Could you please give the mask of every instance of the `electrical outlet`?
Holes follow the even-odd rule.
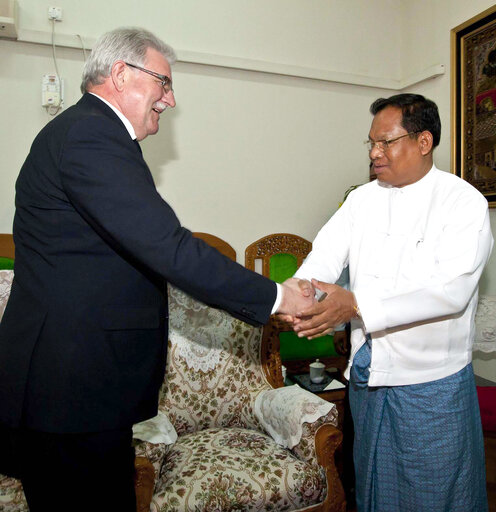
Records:
[[[58,21],[62,21],[62,9],[58,7],[48,7],[48,19],[51,20]]]
[[[60,80],[56,74],[49,74],[43,75],[42,82],[42,107],[62,107],[63,103],[63,80]]]

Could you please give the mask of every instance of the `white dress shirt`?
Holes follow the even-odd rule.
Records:
[[[470,362],[475,328],[474,318],[477,305],[478,281],[491,252],[493,241],[490,227],[487,201],[475,188],[455,175],[433,168],[416,183],[398,189],[375,180],[352,191],[343,205],[320,231],[315,239],[312,252],[297,272],[296,277],[335,283],[344,267],[349,264],[350,288],[355,294],[362,318],[352,320],[351,358],[345,375],[348,379],[354,355],[363,344],[366,332],[372,336],[372,357],[369,386],[389,386],[414,384],[440,379],[457,372]]]
[[[135,131],[131,123],[118,108],[113,105],[108,101],[102,97],[96,94],[91,92],[92,93],[88,93],[93,95],[99,99],[112,109],[119,118],[123,123],[130,136],[132,140],[136,139]]]

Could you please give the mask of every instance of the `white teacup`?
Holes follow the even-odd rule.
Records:
[[[316,359],[316,361],[315,361],[309,365],[310,367],[310,379],[313,383],[317,384],[322,382],[324,380],[325,376],[325,365],[318,360],[320,359]]]

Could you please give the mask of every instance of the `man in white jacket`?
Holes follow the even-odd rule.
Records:
[[[345,376],[350,380],[350,402],[355,430],[354,455],[358,512],[481,511],[487,510],[483,440],[471,359],[479,278],[489,257],[493,243],[486,200],[476,189],[455,175],[438,170],[433,164],[433,150],[439,143],[441,126],[437,106],[420,95],[400,94],[387,99],[377,99],[369,109],[374,116],[367,143],[374,172],[378,179],[356,189],[317,235],[310,255],[296,274],[296,278],[313,278],[315,286],[328,294],[326,299],[299,315],[294,328],[301,336],[314,337],[329,332],[336,324],[351,321],[352,331],[351,359]],[[350,276],[350,291],[333,284],[347,264]]]

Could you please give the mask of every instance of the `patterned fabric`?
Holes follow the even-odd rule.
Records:
[[[303,423],[311,423],[328,414],[336,405],[325,401],[316,395],[301,388],[297,385],[284,388],[265,390],[259,394],[255,402],[255,414],[266,430],[280,446],[292,448],[301,440]],[[295,414],[295,410],[300,412],[299,416]]]
[[[12,270],[0,270],[0,322],[3,315],[9,296],[14,274]]]
[[[169,286],[170,337],[166,375],[161,395],[159,408],[167,414],[178,435],[216,427],[237,427],[264,430],[253,412],[254,400],[263,389],[272,389],[264,377],[260,363],[261,328],[254,328],[220,310],[209,308],[176,288]]]
[[[152,512],[166,512],[201,511],[205,512],[240,511],[295,510],[323,500],[325,487],[323,477],[318,468],[299,460],[288,451],[280,447],[268,436],[260,432],[239,428],[213,428],[182,435],[174,445],[168,447],[156,486],[151,508]]]
[[[29,511],[20,480],[2,475],[0,475],[0,512],[27,512]]]
[[[337,409],[333,408],[327,415],[320,418],[312,423],[303,423],[302,428],[302,434],[300,442],[290,450],[292,453],[301,460],[305,461],[315,466],[320,467],[317,462],[316,448],[315,443],[315,435],[320,426],[324,424],[330,424],[336,426],[337,424]],[[298,414],[296,410],[294,414]]]
[[[473,348],[473,350],[478,350],[484,352],[492,352],[496,351],[496,296],[481,295],[479,299],[478,305],[475,317],[475,324],[476,330]]]
[[[483,439],[473,372],[470,364],[454,375],[436,381],[413,385],[392,387],[368,387],[369,370],[371,351],[369,344],[365,343],[358,352],[353,363],[350,386],[350,404],[355,428],[354,457],[356,476],[356,488],[357,510],[361,512],[381,512],[386,511],[419,512],[443,511],[456,512],[487,512],[487,505]]]
[[[134,444],[136,457],[140,456],[145,457],[151,462],[154,468],[155,475],[158,475],[161,469],[164,457],[167,450],[167,445],[162,443],[156,444],[135,439]]]

